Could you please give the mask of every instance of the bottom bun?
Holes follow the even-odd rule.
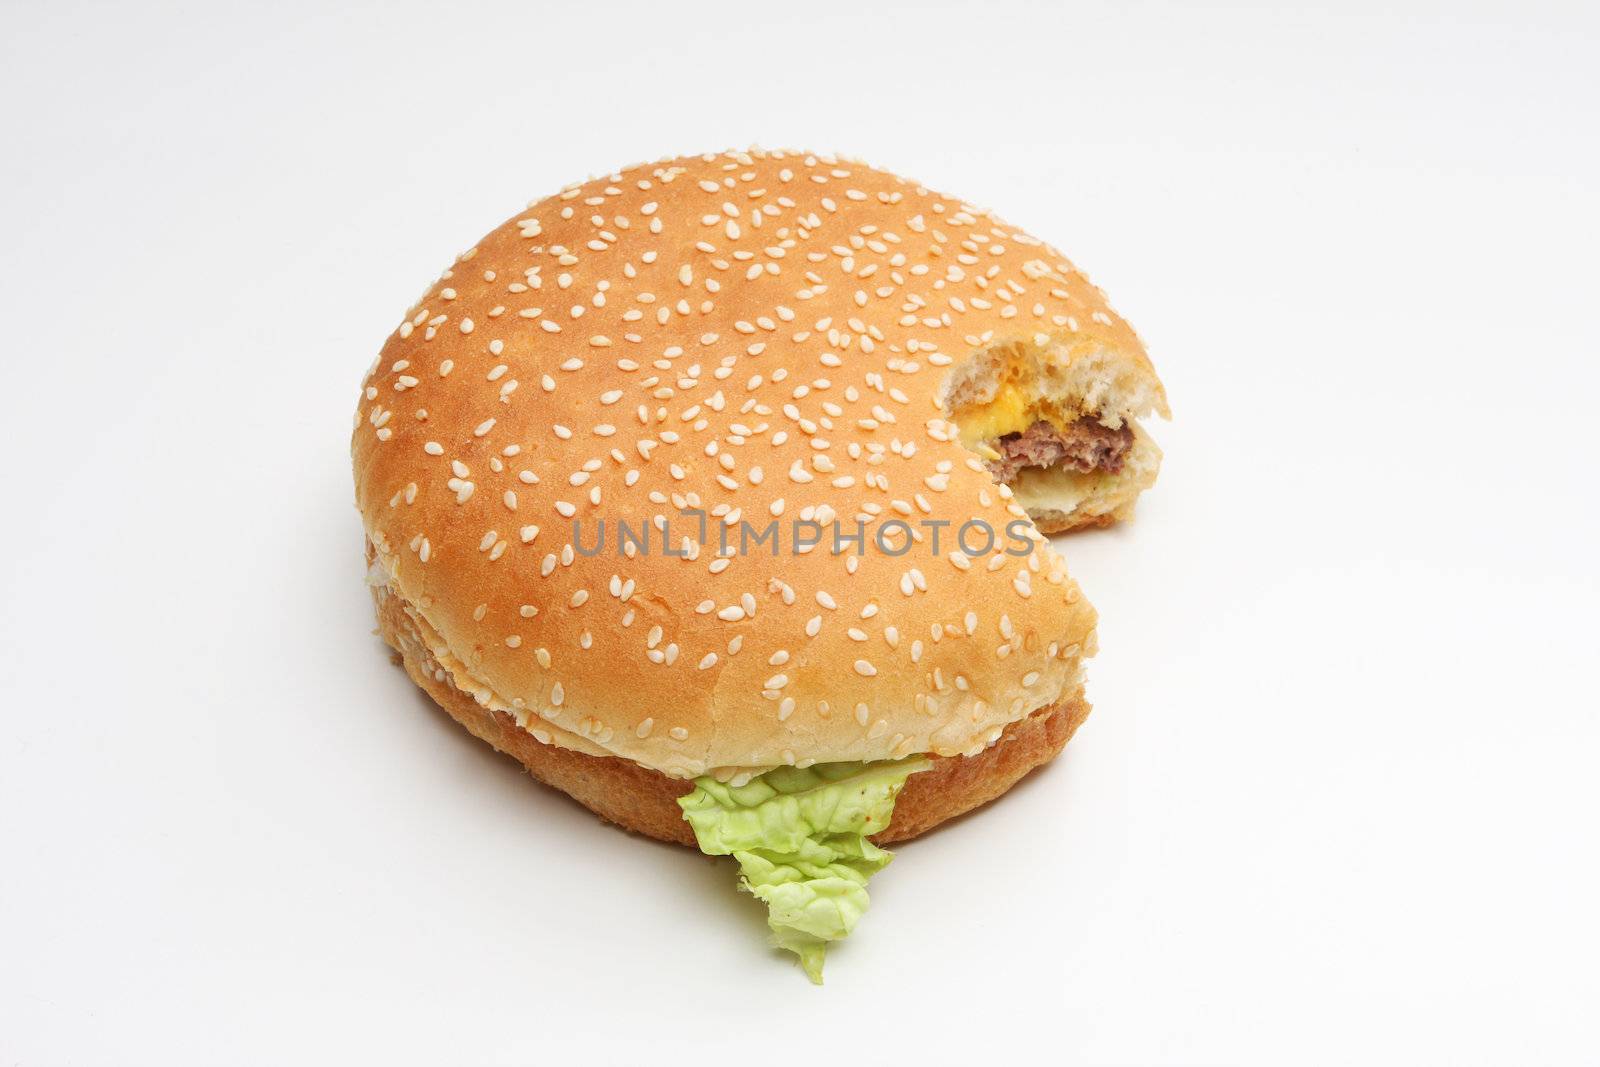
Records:
[[[482,707],[470,695],[456,688],[428,651],[400,599],[382,587],[374,587],[380,634],[397,653],[409,677],[473,735],[521,762],[536,779],[567,794],[604,819],[631,831],[664,841],[694,846],[697,842],[676,801],[694,787],[691,781],[676,779],[621,758],[588,755],[541,742],[517,725],[511,715]],[[890,826],[872,839],[881,844],[907,840],[997,798],[1033,769],[1055,758],[1091,710],[1080,691],[1009,725],[997,742],[976,756],[931,757],[931,769],[911,776],[897,799]]]
[[[1133,514],[1133,507],[1131,503],[1115,511],[1100,515],[1079,515],[1056,511],[1028,511],[1029,517],[1040,532],[1049,535],[1053,535],[1084,530],[1110,527],[1118,522],[1131,521]]]

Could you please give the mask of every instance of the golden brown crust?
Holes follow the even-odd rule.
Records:
[[[1057,518],[1032,518],[1036,526],[1043,534],[1051,535],[1112,526],[1128,517],[1119,511],[1097,515],[1069,516]]]
[[[696,843],[676,801],[694,787],[690,781],[672,778],[618,757],[588,755],[539,741],[505,712],[487,709],[450,683],[449,674],[433,661],[399,598],[375,588],[381,636],[396,650],[408,675],[460,724],[477,737],[519,761],[539,781],[570,796],[606,820],[626,829],[663,841],[692,846]],[[999,797],[1027,773],[1057,756],[1091,709],[1080,693],[1009,725],[998,742],[977,755],[933,759],[931,769],[912,776],[898,798],[890,827],[873,839],[882,844],[908,840]]]

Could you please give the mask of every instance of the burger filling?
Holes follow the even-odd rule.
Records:
[[[980,457],[995,480],[1018,489],[1022,484],[1038,482],[1046,473],[1052,481],[1090,482],[1119,474],[1135,441],[1134,427],[1126,421],[1114,429],[1103,424],[1097,415],[1064,409],[1047,398],[1033,396],[1013,381],[1001,384],[987,403],[955,412],[963,443]]]
[[[1115,429],[1108,428],[1092,417],[1084,416],[1063,427],[1046,420],[1036,421],[1023,432],[1003,435],[990,446],[995,456],[984,461],[995,480],[1010,483],[1025,468],[1061,468],[1082,473],[1119,473],[1134,440],[1132,428],[1126,423]]]

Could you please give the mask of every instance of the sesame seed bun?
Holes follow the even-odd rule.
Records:
[[[374,587],[405,617],[412,653],[384,629],[429,692],[466,694],[489,722],[514,724],[537,744],[684,779],[707,773],[731,778],[777,765],[897,758],[919,753],[973,758],[1047,709],[1081,709],[1082,660],[1093,651],[1095,615],[1057,555],[962,440],[951,411],[981,400],[995,352],[1021,353],[1038,369],[1026,388],[1110,421],[1166,407],[1137,336],[1056,251],[988,214],[883,171],[826,155],[753,151],[690,157],[628,168],[534,203],[463,254],[402,319],[367,378],[351,444]],[[795,520],[865,531],[865,542],[798,550],[790,534]],[[717,532],[777,520],[780,544],[722,556]],[[652,537],[645,551],[619,537],[618,521]],[[985,523],[994,543],[953,534],[967,522]],[[706,515],[704,539],[687,512]],[[540,775],[586,800],[571,782]]]

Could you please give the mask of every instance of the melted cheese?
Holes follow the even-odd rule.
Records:
[[[1022,390],[1014,384],[1006,383],[999,387],[994,397],[988,404],[966,410],[955,416],[963,443],[969,447],[979,442],[998,438],[1008,434],[1023,432],[1037,420]]]
[[[1014,499],[1023,508],[1038,511],[1058,510],[1069,513],[1078,508],[1097,493],[1103,493],[1117,485],[1118,476],[1101,472],[1081,472],[1057,466],[1050,468],[1023,468],[1010,483]]]

